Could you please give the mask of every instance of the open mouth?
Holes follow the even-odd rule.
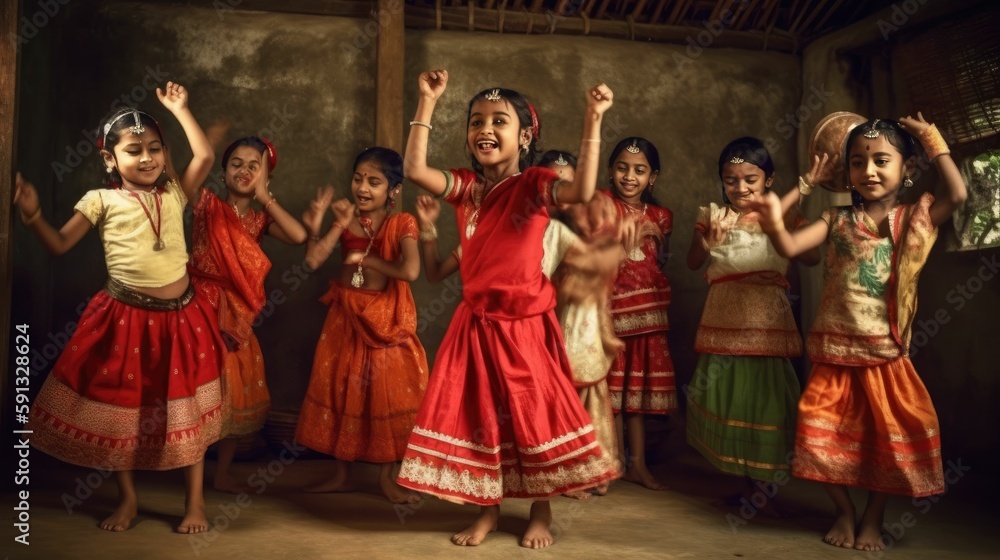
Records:
[[[498,146],[497,141],[484,139],[477,141],[476,146],[480,152],[490,152],[496,149]]]
[[[359,204],[365,204],[369,203],[374,199],[371,197],[362,195],[358,194],[359,195],[355,195],[356,202]]]

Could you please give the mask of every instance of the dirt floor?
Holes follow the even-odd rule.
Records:
[[[560,497],[553,500],[555,545],[539,551],[518,547],[519,535],[526,529],[529,503],[519,499],[503,504],[499,529],[476,548],[452,546],[448,538],[473,520],[478,508],[456,505],[429,498],[414,506],[394,506],[377,492],[377,467],[362,464],[354,471],[361,491],[349,494],[305,494],[299,488],[324,477],[332,465],[327,460],[294,459],[285,464],[270,453],[254,461],[236,463],[234,472],[248,481],[250,493],[240,496],[207,490],[206,499],[213,531],[193,537],[174,533],[183,511],[183,489],[181,472],[138,472],[140,514],[130,531],[114,534],[101,531],[96,524],[114,509],[116,484],[96,471],[69,466],[36,453],[32,456],[30,498],[30,546],[12,541],[17,532],[9,532],[0,554],[10,558],[184,559],[441,558],[498,559],[524,558],[731,559],[972,559],[999,558],[996,524],[1000,481],[955,462],[944,462],[950,487],[944,496],[923,500],[892,498],[885,517],[890,549],[878,554],[835,548],[820,541],[832,518],[829,502],[820,486],[795,479],[750,496],[751,503],[724,505],[723,497],[739,491],[741,480],[718,473],[682,442],[671,442],[676,452],[654,470],[671,488],[655,493],[628,482],[614,482],[607,496],[578,501]],[[786,516],[775,519],[756,510],[765,500],[781,508]],[[4,508],[12,524],[15,513],[10,506]],[[860,491],[853,496],[859,506],[865,497]],[[4,504],[17,503],[8,491]]]

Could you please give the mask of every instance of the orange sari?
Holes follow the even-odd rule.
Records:
[[[271,263],[260,247],[260,241],[272,219],[264,212],[249,211],[242,217],[211,191],[204,189],[194,212],[192,257],[189,269],[195,289],[206,297],[218,314],[219,328],[228,343],[221,374],[223,393],[223,436],[238,437],[255,433],[262,428],[271,403],[265,379],[264,364],[259,344],[252,330],[252,325],[265,303],[264,281],[271,267]]]
[[[296,431],[296,440],[303,445],[343,460],[383,463],[401,460],[427,385],[428,367],[425,352],[416,334],[416,310],[409,284],[403,280],[389,279],[387,287],[380,291],[353,288],[334,282],[321,300],[330,307],[317,347],[311,376]],[[381,241],[380,258],[390,262],[399,259],[402,238],[417,238],[416,220],[409,214],[396,214],[388,216],[375,241]]]

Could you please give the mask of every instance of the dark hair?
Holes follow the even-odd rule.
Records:
[[[623,139],[615,146],[610,155],[608,161],[608,168],[611,169],[622,151],[634,145],[638,149],[640,153],[644,154],[651,168],[651,173],[660,171],[660,160],[658,152],[655,146],[649,141],[640,137],[628,137]],[[645,203],[658,206],[662,206],[652,194],[651,189],[645,189],[641,194],[640,200]],[[617,197],[617,191],[614,186],[612,179],[612,193]]]
[[[859,136],[867,134],[874,134],[874,137],[884,136],[889,143],[899,151],[903,158],[904,162],[917,154],[917,144],[913,136],[903,129],[897,121],[888,119],[875,119],[861,124],[853,128],[849,133],[845,146],[844,160],[847,166],[849,175],[850,165],[850,156],[851,146]],[[859,206],[865,201],[856,189],[851,188],[852,206]]]
[[[130,114],[134,112],[138,114],[141,125],[151,127],[159,136],[161,143],[165,145],[162,130],[157,122],[151,115],[132,107],[123,107],[113,111],[100,121],[96,134],[98,150],[107,150],[117,160],[113,149],[126,131],[135,126],[135,119]],[[107,175],[106,182],[109,187],[116,188],[121,186],[122,179],[117,167],[108,172],[102,158],[102,171]],[[168,179],[165,173],[166,165],[163,173],[157,180],[155,186],[160,187],[164,186]]]
[[[774,165],[770,155],[762,141],[754,137],[747,136],[735,139],[723,148],[718,161],[718,172],[721,179],[725,163],[730,163],[732,159],[738,158],[759,168],[765,173],[765,179],[770,179],[774,173]],[[727,204],[731,204],[722,185],[722,199]]]
[[[467,114],[467,128],[470,121],[473,104],[478,100],[486,100],[486,96],[496,92],[513,107],[519,122],[519,130],[533,129],[534,121],[529,103],[523,95],[516,91],[504,88],[489,88],[478,93],[469,102]],[[539,156],[539,150],[537,146],[539,134],[533,132],[527,152],[520,152],[519,161],[519,170],[522,171],[536,164]],[[484,169],[474,157],[470,157],[472,169],[479,173]]]
[[[557,150],[547,150],[541,157],[536,165],[540,166],[549,167],[554,164],[561,158],[570,166],[575,169],[577,165],[577,158],[568,152]]]
[[[226,149],[223,154],[221,161],[221,166],[224,171],[232,154],[236,148],[243,146],[248,146],[256,150],[263,156],[268,149],[267,145],[257,136],[247,136],[233,141]],[[268,165],[268,172],[271,173],[272,171]]]
[[[373,162],[380,172],[384,174],[388,182],[388,191],[390,191],[398,185],[402,183],[404,179],[403,172],[403,160],[401,155],[392,149],[381,147],[373,147],[365,150],[358,155],[355,160],[352,169],[355,172],[360,164],[367,162]],[[387,206],[392,199],[392,196],[387,191]]]

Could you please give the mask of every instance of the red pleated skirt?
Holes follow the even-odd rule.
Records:
[[[464,301],[458,307],[442,343],[406,452],[398,481],[403,486],[454,502],[493,506],[505,498],[543,498],[593,486],[617,477],[612,458],[601,453],[591,422],[572,383],[560,329],[553,311],[522,319],[497,319],[474,314]]]
[[[151,311],[121,303],[102,291],[90,300],[74,333],[34,401],[30,415],[31,445],[61,460],[81,466],[111,470],[165,470],[191,465],[201,460],[207,447],[221,437],[222,403],[219,377],[222,345],[213,309],[197,295],[182,310]]]
[[[607,378],[611,396],[612,407],[616,415],[621,412],[644,414],[668,414],[678,409],[674,366],[670,355],[666,331],[655,331],[631,336],[622,336],[625,347],[614,360]]]
[[[920,497],[945,492],[938,419],[929,395],[908,357],[904,356],[875,366],[854,367],[818,363],[814,365],[799,405],[793,474],[798,477],[829,483],[863,488],[874,491]]]

